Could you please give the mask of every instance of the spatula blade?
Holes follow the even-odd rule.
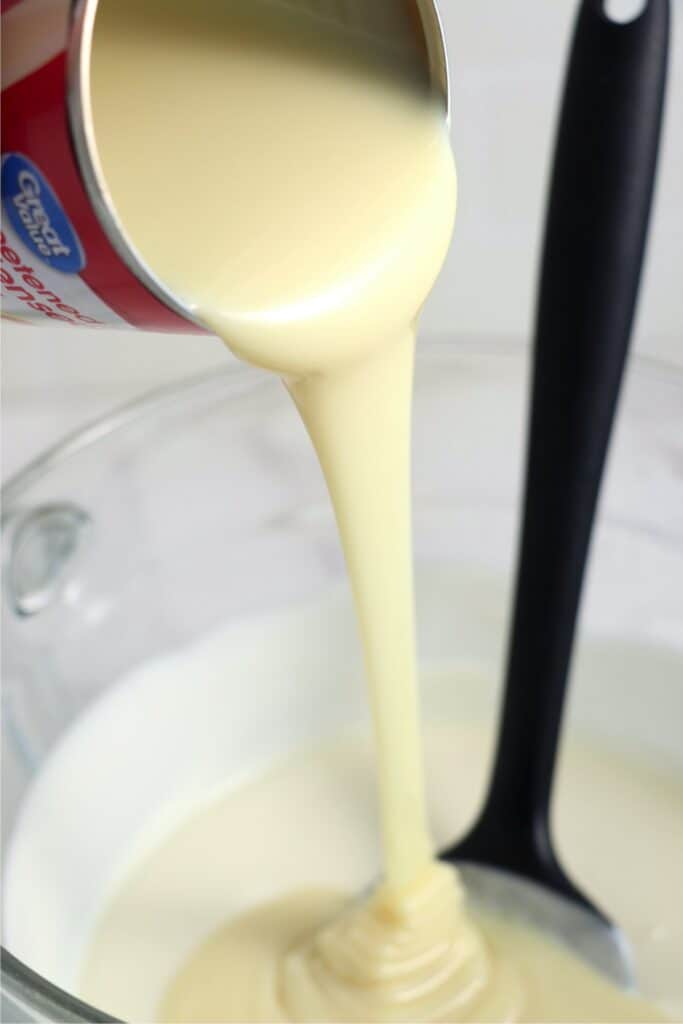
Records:
[[[622,989],[632,991],[636,988],[632,954],[627,939],[615,925],[607,923],[596,913],[567,899],[536,883],[509,872],[474,863],[458,863],[457,867],[473,906],[496,913],[545,933],[567,948]]]

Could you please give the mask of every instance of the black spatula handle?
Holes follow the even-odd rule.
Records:
[[[600,0],[584,0],[579,11],[567,74],[549,196],[537,311],[524,516],[499,744],[487,804],[469,843],[471,857],[491,860],[481,846],[507,851],[505,866],[533,877],[552,868],[553,860],[548,828],[549,805],[563,704],[590,535],[633,320],[653,188],[665,82],[669,11],[668,0],[650,0],[639,18],[625,25],[608,20]]]

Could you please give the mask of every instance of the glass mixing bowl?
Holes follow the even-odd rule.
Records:
[[[231,367],[145,398],[59,444],[13,479],[4,491],[3,692],[3,848],[7,848],[33,781],[67,729],[132,667],[241,616],[264,614],[314,599],[345,575],[333,518],[312,448],[280,381],[249,368]],[[683,376],[671,368],[635,359],[628,372],[588,576],[568,727],[583,723],[611,740],[654,750],[682,772],[683,680],[675,668],[623,679],[623,657],[634,663],[656,648],[660,657],[683,650],[681,587],[683,579]],[[418,571],[456,569],[466,582],[462,608],[473,621],[447,632],[430,629],[429,611],[418,602],[422,658],[461,657],[484,664],[499,678],[518,515],[528,352],[507,345],[467,344],[446,340],[420,343],[417,363],[414,424],[415,555]],[[33,969],[31,957],[14,946],[10,927],[4,959],[5,1020],[104,1020],[112,1018],[78,1001]],[[623,640],[631,654],[616,659],[594,652],[604,684],[597,694],[584,670],[584,649],[589,639]],[[292,745],[308,738],[295,722],[307,720],[305,695],[292,713]],[[99,822],[88,820],[74,843],[95,834]],[[477,615],[499,639],[485,644]],[[338,709],[331,695],[326,713],[333,719]],[[485,698],[492,723],[495,692]],[[479,587],[485,598],[471,603],[468,596]],[[269,726],[265,711],[252,733]],[[43,922],[28,922],[38,936]]]

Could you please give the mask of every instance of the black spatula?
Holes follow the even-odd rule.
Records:
[[[549,929],[623,986],[632,983],[631,967],[619,932],[567,877],[553,850],[549,814],[556,754],[583,578],[599,490],[633,321],[653,189],[665,85],[669,23],[669,0],[650,0],[636,19],[624,24],[609,20],[601,0],[583,0],[579,11],[566,78],[547,212],[537,311],[523,525],[502,714],[492,778],[483,810],[471,833],[441,856],[459,864],[474,898],[501,905]]]

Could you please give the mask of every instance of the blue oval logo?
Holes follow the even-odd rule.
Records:
[[[20,153],[10,153],[2,159],[1,181],[2,201],[8,220],[25,245],[41,260],[49,266],[63,273],[74,274],[82,270],[86,263],[84,251],[72,226],[50,184],[35,165]]]

